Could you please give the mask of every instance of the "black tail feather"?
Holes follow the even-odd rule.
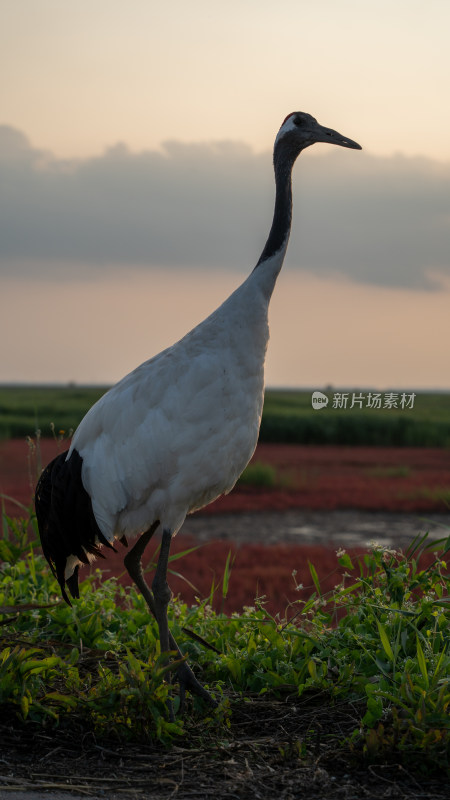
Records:
[[[66,580],[65,575],[66,564],[69,556],[75,556],[84,564],[89,564],[88,553],[102,557],[98,544],[103,544],[115,550],[99,529],[93,513],[91,500],[82,483],[81,472],[83,460],[77,451],[73,450],[67,461],[67,451],[57,456],[44,470],[37,484],[35,498],[35,507],[43,553],[59,583],[64,600],[71,605],[65,589],[66,583],[71,594],[75,598],[79,596],[78,583],[78,565],[71,577]]]
[[[77,565],[74,570],[73,575],[66,580],[67,587],[68,587],[71,594],[72,598],[77,599],[79,598],[79,591],[78,578],[79,566]]]

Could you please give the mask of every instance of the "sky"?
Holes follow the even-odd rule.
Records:
[[[450,53],[448,47],[450,4],[444,0],[341,0],[312,4],[303,0],[230,0],[226,3],[206,1],[98,0],[1,0],[0,15],[0,382],[113,383],[147,358],[171,344],[208,315],[245,278],[258,259],[270,227],[274,197],[271,151],[277,130],[289,111],[304,110],[363,145],[361,152],[316,145],[303,153],[295,167],[293,228],[288,253],[270,308],[271,339],[265,380],[269,386],[450,389],[448,346],[450,339]]]

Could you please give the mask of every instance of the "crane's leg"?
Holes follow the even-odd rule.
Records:
[[[165,529],[162,534],[160,552],[154,577],[152,584],[152,590],[155,608],[155,616],[158,624],[160,640],[161,652],[168,652],[169,648],[170,635],[169,631],[167,611],[172,594],[167,581],[167,572],[171,541],[171,532]]]
[[[160,639],[161,651],[175,650],[182,659],[183,655],[169,629],[167,618],[167,608],[171,595],[167,582],[167,570],[171,539],[170,531],[163,531],[160,553],[151,591],[145,579],[142,567],[142,556],[147,545],[160,522],[155,522],[148,531],[141,535],[133,547],[126,555],[124,561],[127,571],[141,593],[158,624]],[[201,697],[213,706],[218,704],[197,679],[187,663],[183,661],[178,668],[176,673],[180,686],[180,709],[183,710],[186,689]]]

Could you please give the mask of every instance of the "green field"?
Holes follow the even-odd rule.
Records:
[[[333,395],[337,390],[324,390],[330,401],[326,408],[314,410],[311,403],[311,391],[267,391],[260,437],[263,441],[311,444],[328,444],[450,447],[450,394],[440,393],[417,392],[411,408],[400,408],[400,392],[397,408],[383,408],[385,392],[381,392],[382,408],[367,408],[369,390],[349,390],[347,408],[333,408]],[[361,409],[358,404],[351,409],[352,393],[364,396]]]
[[[34,435],[38,428],[43,436],[52,436],[51,426],[54,425],[56,432],[64,430],[66,434],[71,430],[75,429],[88,409],[104,394],[108,387],[60,386],[0,386],[0,439]]]
[[[381,393],[381,408],[367,408],[369,391],[349,390],[346,408],[332,408],[335,390],[325,390],[330,402],[326,408],[314,410],[311,404],[311,391],[267,390],[260,437],[262,441],[284,443],[419,446],[450,447],[450,394],[418,392],[414,399],[412,408],[383,408],[386,392]],[[109,387],[61,386],[0,386],[0,438],[32,436],[38,428],[43,436],[52,436],[52,424],[56,432],[63,431],[67,434],[76,427],[88,409]],[[357,403],[350,409],[353,394],[362,397],[361,406]]]

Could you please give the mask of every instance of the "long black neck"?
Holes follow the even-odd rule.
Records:
[[[292,169],[299,151],[292,148],[289,141],[285,141],[286,136],[276,144],[274,152],[274,164],[276,191],[274,214],[270,232],[264,248],[255,269],[264,262],[270,259],[278,252],[286,249],[290,233],[292,216],[292,183],[291,179]]]

